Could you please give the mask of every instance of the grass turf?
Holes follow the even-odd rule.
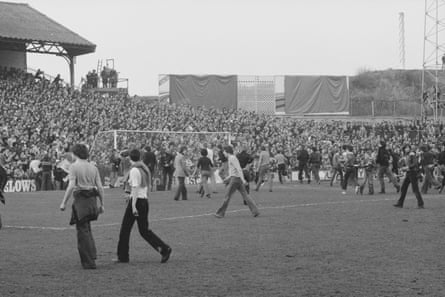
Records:
[[[355,196],[352,189],[344,196],[338,188],[327,185],[287,184],[281,186],[277,185],[272,193],[265,188],[251,194],[260,206],[261,216],[253,218],[237,193],[233,198],[225,218],[219,219],[211,216],[222,203],[224,189],[220,187],[212,199],[198,198],[195,187],[189,187],[189,201],[173,201],[171,192],[154,192],[150,200],[150,227],[174,249],[168,264],[160,264],[160,255],[143,241],[134,225],[130,245],[130,264],[114,264],[119,228],[125,206],[120,189],[106,190],[105,212],[92,227],[98,251],[97,270],[82,270],[77,252],[75,230],[68,226],[70,211],[60,212],[58,208],[63,196],[62,192],[8,193],[6,207],[0,207],[4,227],[0,232],[0,296],[251,296],[445,296],[445,230],[444,197],[436,194],[424,195],[426,209],[419,210],[410,191],[404,209],[391,207],[398,197],[394,190],[386,195]]]

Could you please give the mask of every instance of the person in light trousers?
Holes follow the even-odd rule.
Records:
[[[256,217],[260,214],[257,206],[254,200],[248,195],[245,187],[246,181],[243,174],[240,164],[237,158],[233,154],[233,148],[230,146],[226,146],[224,149],[224,153],[228,160],[228,185],[226,190],[225,199],[222,205],[215,214],[215,217],[220,218],[224,217],[230,201],[234,193],[238,190],[241,194],[244,200],[247,204],[253,216]]]

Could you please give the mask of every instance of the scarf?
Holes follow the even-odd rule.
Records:
[[[137,162],[135,162],[131,168],[136,168],[140,171],[141,175],[141,185],[140,185],[142,188],[147,187],[149,193],[149,189],[151,182],[151,176],[150,172],[148,168],[143,162],[139,161]]]

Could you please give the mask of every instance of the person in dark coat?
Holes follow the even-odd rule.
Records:
[[[425,176],[423,184],[421,188],[421,193],[426,195],[430,186],[434,186],[436,188],[440,189],[441,185],[439,183],[435,178],[433,173],[435,166],[436,159],[435,156],[428,145],[426,145],[421,147],[423,153],[421,161],[421,165],[425,174]]]
[[[152,151],[150,146],[146,146],[145,149],[145,151],[142,158],[143,163],[149,168],[151,178],[150,187],[152,191],[154,190],[153,185],[153,178],[157,162],[155,153],[153,152]]]
[[[420,193],[418,183],[418,174],[419,168],[418,159],[414,151],[413,152],[410,145],[406,145],[403,149],[404,154],[402,170],[406,171],[405,179],[402,184],[400,197],[396,204],[394,204],[395,207],[402,208],[403,206],[409,184],[412,184],[412,189],[417,199],[418,204],[418,208],[424,208],[424,202]]]
[[[88,150],[86,146],[82,144],[77,144],[73,146],[72,151],[75,161],[70,167],[68,177],[69,183],[60,206],[61,211],[65,210],[68,199],[72,196],[75,198],[72,206],[72,214],[70,224],[76,224],[78,249],[82,266],[85,269],[96,269],[95,261],[97,257],[96,246],[92,234],[90,222],[97,219],[98,215],[104,212],[104,206],[103,201],[104,193],[102,184],[98,169],[88,161]]]
[[[307,150],[305,149],[303,145],[299,145],[301,146],[297,152],[298,168],[298,178],[301,184],[303,181],[303,172],[308,180],[308,184],[310,183],[311,179],[311,178],[308,165],[309,158],[309,154]]]
[[[6,187],[7,179],[7,173],[5,169],[3,167],[3,162],[0,155],[0,202],[4,204],[5,204],[4,189],[5,185]],[[2,224],[1,215],[0,216],[0,229],[2,228]]]
[[[376,159],[376,163],[378,166],[378,176],[380,184],[380,192],[381,194],[385,193],[385,189],[384,176],[385,174],[393,184],[396,189],[396,190],[398,194],[400,190],[400,186],[389,168],[391,157],[390,153],[389,152],[386,148],[386,144],[383,140],[382,142],[381,140]]]
[[[443,143],[442,146],[440,153],[438,154],[437,161],[439,168],[440,171],[442,175],[442,181],[439,193],[443,193],[442,192],[445,186],[445,143]]]

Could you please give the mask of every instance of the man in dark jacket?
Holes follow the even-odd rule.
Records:
[[[443,143],[442,146],[440,153],[438,155],[437,161],[440,171],[442,175],[442,183],[440,188],[439,193],[443,193],[442,192],[445,185],[445,143]]]
[[[7,173],[6,171],[3,167],[3,160],[1,154],[0,156],[0,202],[4,204],[5,204],[4,189],[5,186],[7,182]],[[2,227],[1,214],[0,217],[0,230]]]
[[[386,148],[386,143],[383,141],[381,141],[379,147],[377,156],[376,160],[376,164],[379,166],[378,169],[378,176],[381,188],[380,193],[381,194],[385,193],[385,189],[384,176],[385,174],[393,184],[397,191],[398,194],[400,190],[400,186],[397,181],[394,177],[389,167],[391,156],[387,149]]]
[[[308,180],[308,184],[310,183],[311,179],[308,166],[309,157],[309,153],[308,152],[304,147],[305,146],[301,145],[300,144],[298,152],[297,150],[298,170],[298,178],[301,184],[302,182],[303,184],[303,170],[305,174],[305,175]]]
[[[310,171],[313,175],[316,183],[320,185],[320,181],[319,172],[321,166],[322,160],[321,154],[319,152],[315,146],[314,148],[313,146],[312,151],[309,157],[309,163]]]
[[[150,178],[151,180],[150,185],[151,191],[154,191],[153,184],[153,178],[156,165],[156,155],[151,151],[151,147],[146,145],[142,160],[145,165],[149,168],[150,172]]]
[[[246,147],[242,147],[240,152],[237,156],[238,159],[241,167],[243,171],[244,179],[245,179],[247,183],[246,188],[247,193],[249,194],[250,192],[250,186],[249,184],[252,179],[252,175],[249,164],[253,163],[253,159],[251,155],[247,152],[247,148]]]
[[[421,147],[423,154],[421,161],[421,165],[423,169],[425,174],[425,178],[423,184],[422,183],[421,193],[423,194],[427,194],[427,192],[430,186],[433,186],[439,189],[440,185],[434,177],[433,173],[435,165],[435,156],[428,145],[425,145]]]
[[[174,170],[173,165],[174,157],[171,151],[167,151],[163,150],[162,152],[161,150],[160,166],[162,170],[162,183],[164,192],[166,190],[170,191],[172,186],[173,174]],[[168,182],[167,180],[168,177]]]

